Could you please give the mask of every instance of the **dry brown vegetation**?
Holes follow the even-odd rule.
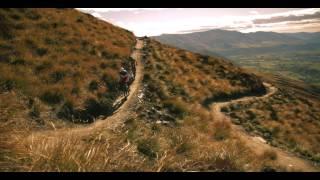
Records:
[[[288,89],[280,89],[276,94],[269,98],[264,100],[260,100],[252,103],[237,103],[223,109],[232,119],[232,121],[236,124],[242,125],[248,132],[252,132],[260,135],[274,146],[278,146],[286,149],[313,161],[318,163],[320,162],[319,155],[320,143],[319,139],[320,117],[320,112],[318,107],[320,107],[320,101],[316,98],[311,98],[301,94],[292,92]]]
[[[7,45],[14,46],[25,61],[18,59],[1,62],[1,80],[3,91],[0,95],[1,101],[1,124],[0,171],[7,171],[259,171],[286,170],[273,162],[277,156],[272,152],[267,152],[258,157],[238,136],[232,128],[229,122],[213,118],[207,107],[212,101],[218,101],[247,95],[264,93],[265,90],[259,78],[234,66],[229,62],[219,58],[209,57],[173,48],[148,39],[144,48],[143,69],[143,84],[139,96],[133,96],[133,103],[127,111],[131,113],[119,126],[99,128],[81,133],[88,126],[78,124],[72,125],[62,120],[73,112],[77,106],[90,110],[104,110],[109,109],[94,101],[103,97],[115,97],[110,92],[121,58],[129,57],[134,40],[133,34],[74,10],[44,9],[31,10],[1,9],[0,14],[14,27],[20,27],[14,30],[2,29],[1,49]],[[35,43],[37,48],[30,52]],[[52,37],[44,41],[43,37]],[[4,52],[13,53],[8,49]],[[62,43],[58,47],[55,43]],[[24,25],[15,25],[21,22]],[[27,47],[24,43],[31,44]]]
[[[131,32],[114,26],[110,24],[97,19],[90,15],[81,13],[73,9],[0,9],[1,24],[0,45],[0,83],[1,101],[9,103],[1,112],[2,113],[9,110],[10,106],[15,106],[12,99],[12,104],[4,98],[15,99],[16,93],[19,98],[23,98],[23,104],[20,100],[20,107],[13,109],[17,112],[10,114],[15,116],[24,111],[29,111],[29,116],[21,116],[30,119],[37,119],[45,124],[50,120],[57,119],[56,115],[61,119],[80,121],[91,121],[99,115],[109,114],[106,112],[91,112],[90,108],[93,106],[109,106],[109,101],[113,101],[117,95],[115,89],[115,85],[117,81],[117,72],[122,61],[128,59],[135,43],[135,37]],[[8,120],[14,118],[9,114],[0,114]],[[87,111],[81,111],[81,109],[87,109]],[[12,95],[2,95],[8,93]]]
[[[1,142],[2,146],[0,154],[2,160],[9,151],[6,147],[11,147],[9,139],[16,134],[23,135],[35,130],[41,130],[56,129],[75,126],[71,121],[82,122],[89,122],[101,115],[107,115],[111,112],[110,105],[118,94],[114,87],[117,81],[117,72],[121,63],[129,58],[136,40],[133,33],[115,26],[73,9],[2,9],[0,11],[0,98]]]

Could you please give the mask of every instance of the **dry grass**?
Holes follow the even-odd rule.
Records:
[[[40,112],[40,118],[48,119],[42,115],[49,113],[52,118],[64,102],[71,102],[77,108],[83,108],[85,100],[89,97],[99,98],[100,94],[110,97],[115,98],[114,90],[107,87],[107,85],[117,82],[117,70],[122,62],[128,59],[135,44],[135,38],[133,33],[97,19],[90,15],[79,12],[73,9],[30,9],[0,9],[0,15],[2,19],[1,27],[5,29],[0,38],[0,56],[1,60],[0,73],[0,93],[5,93],[9,91],[13,91],[20,94],[26,99],[39,100]],[[95,81],[101,84],[99,91],[90,91],[88,87],[91,81]],[[50,91],[56,92],[61,98],[41,98],[45,93]],[[46,109],[47,104],[51,106],[53,110]],[[102,62],[104,64],[103,69],[99,66]],[[3,36],[10,34],[10,37]]]
[[[272,145],[284,148],[301,155],[308,159],[312,160],[315,162],[319,163],[319,138],[317,134],[319,133],[319,125],[320,114],[319,110],[314,107],[320,106],[319,100],[306,96],[302,96],[297,93],[293,93],[287,90],[280,89],[276,94],[266,100],[261,101],[261,100],[254,103],[241,103],[228,107],[225,111],[234,119],[239,119],[234,121],[244,126],[247,131],[254,131],[272,144]]]
[[[277,158],[277,153],[273,150],[267,150],[262,154],[262,158],[265,159],[272,160],[276,160]]]

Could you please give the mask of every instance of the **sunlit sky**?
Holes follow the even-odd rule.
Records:
[[[320,8],[76,8],[79,10],[90,14],[101,19],[134,32],[138,36],[154,36],[164,34],[174,34],[187,33],[217,29],[233,30],[246,33],[249,32],[263,31],[284,32],[320,32]]]

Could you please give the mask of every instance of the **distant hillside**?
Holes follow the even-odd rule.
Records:
[[[246,33],[242,33],[237,31],[217,30],[211,30],[209,31],[192,33],[188,34],[166,34],[159,36],[153,37],[163,43],[169,44],[178,47],[201,53],[212,54],[216,54],[217,53],[227,57],[230,56],[249,53],[250,55],[260,53],[274,53],[286,51],[306,50],[310,50],[309,47],[320,49],[320,42],[319,44],[320,37],[320,33],[284,33],[264,32]]]
[[[320,70],[320,32],[314,33],[281,33],[267,32],[241,33],[236,31],[216,30],[211,30],[211,31],[191,33],[189,34],[166,34],[159,36],[153,38],[167,44],[192,51],[208,55],[216,55],[218,54],[231,60],[238,65],[248,68],[253,68],[265,72],[270,72],[285,76],[289,76],[296,79],[301,80],[316,86],[320,87],[320,82],[319,78]]]

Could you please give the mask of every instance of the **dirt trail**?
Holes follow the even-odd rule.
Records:
[[[262,154],[267,150],[271,150],[277,152],[277,157],[276,161],[280,166],[285,167],[290,171],[304,171],[308,172],[319,171],[319,169],[315,167],[312,163],[308,161],[295,156],[292,154],[281,149],[272,146],[266,143],[266,142],[262,137],[249,135],[242,127],[231,123],[232,129],[238,132],[239,138],[241,138],[246,144],[248,146],[258,155]],[[228,121],[231,122],[231,119],[223,113],[221,112],[221,108],[225,106],[229,105],[233,103],[242,102],[246,101],[247,102],[255,101],[268,98],[277,92],[277,88],[267,83],[263,83],[267,89],[267,93],[263,96],[257,97],[256,96],[252,97],[244,97],[239,99],[223,102],[215,103],[211,105],[211,112],[215,119]]]

